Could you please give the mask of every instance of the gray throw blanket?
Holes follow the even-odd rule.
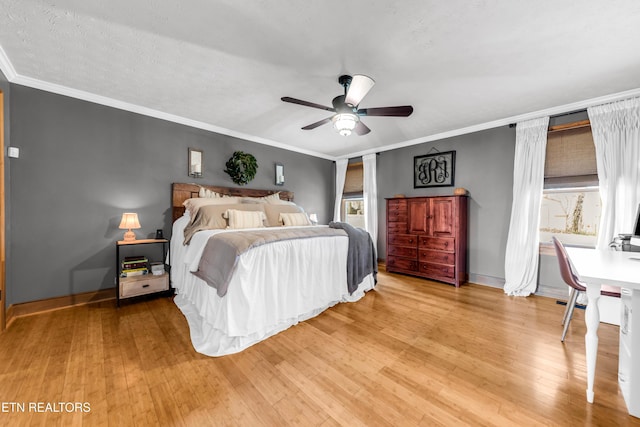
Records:
[[[217,290],[218,296],[222,297],[226,295],[231,277],[240,255],[252,248],[277,241],[318,237],[344,236],[346,231],[325,227],[273,228],[261,230],[243,230],[212,235],[208,240],[202,254],[197,271],[192,273],[202,279]]]
[[[330,222],[328,227],[346,231],[349,239],[347,261],[347,280],[348,290],[351,295],[354,292],[365,277],[373,272],[374,283],[377,283],[377,256],[373,242],[369,233],[362,229],[354,227],[348,223],[338,222]]]

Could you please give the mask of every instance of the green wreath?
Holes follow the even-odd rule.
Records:
[[[239,185],[245,185],[251,181],[255,177],[258,167],[257,162],[254,156],[248,153],[245,153],[241,151],[236,151],[226,163],[226,169],[223,171],[230,176],[233,182]]]

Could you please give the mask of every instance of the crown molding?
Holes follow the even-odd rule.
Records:
[[[291,146],[271,140],[239,132],[225,128],[152,109],[134,104],[56,84],[18,75],[10,82],[41,90],[87,101],[94,103],[172,122],[229,136],[236,138],[258,143],[329,160],[334,160],[334,156],[330,156],[326,154]]]
[[[282,149],[328,160],[335,161],[335,156],[295,147],[275,141],[239,132],[229,129],[171,114],[145,107],[57,84],[19,75],[15,70],[1,46],[0,47],[0,68],[11,83],[25,86],[94,103],[168,121],[233,137]]]
[[[421,138],[410,140],[373,149],[353,153],[340,157],[345,158],[359,157],[366,154],[383,152],[434,141],[500,127],[541,117],[552,116],[574,111],[583,110],[595,106],[609,103],[640,96],[640,88],[630,90],[577,102],[558,106],[525,114],[513,116],[506,118],[471,126],[440,133]]]
[[[640,96],[640,88],[553,107],[533,112],[509,117],[401,142],[338,156],[334,156],[310,150],[303,149],[286,144],[202,122],[171,114],[107,97],[36,79],[19,75],[11,63],[4,50],[0,47],[0,68],[9,82],[26,86],[119,109],[229,136],[278,148],[311,156],[333,161],[340,159],[358,157],[368,154],[388,151],[486,130],[545,116],[551,116],[584,109],[594,106]]]
[[[10,83],[16,78],[17,74],[7,55],[6,54],[1,45],[0,46],[0,69]]]

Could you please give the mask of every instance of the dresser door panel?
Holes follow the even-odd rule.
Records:
[[[448,198],[443,198],[441,199],[435,199],[431,201],[431,218],[432,222],[431,227],[431,235],[436,236],[454,236],[453,217],[453,200]]]
[[[428,200],[417,199],[419,200],[410,200],[408,204],[408,233],[414,233],[429,234],[428,208]]]

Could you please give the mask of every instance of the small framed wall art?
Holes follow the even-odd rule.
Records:
[[[203,151],[198,149],[190,148],[189,147],[188,174],[189,176],[195,178],[202,178],[203,174]]]
[[[455,162],[455,151],[450,151],[446,152],[435,152],[430,154],[414,157],[414,188],[420,188],[454,186]]]
[[[284,168],[283,164],[279,163],[275,163],[275,185],[279,185],[280,186],[284,185],[285,180],[284,179]]]

